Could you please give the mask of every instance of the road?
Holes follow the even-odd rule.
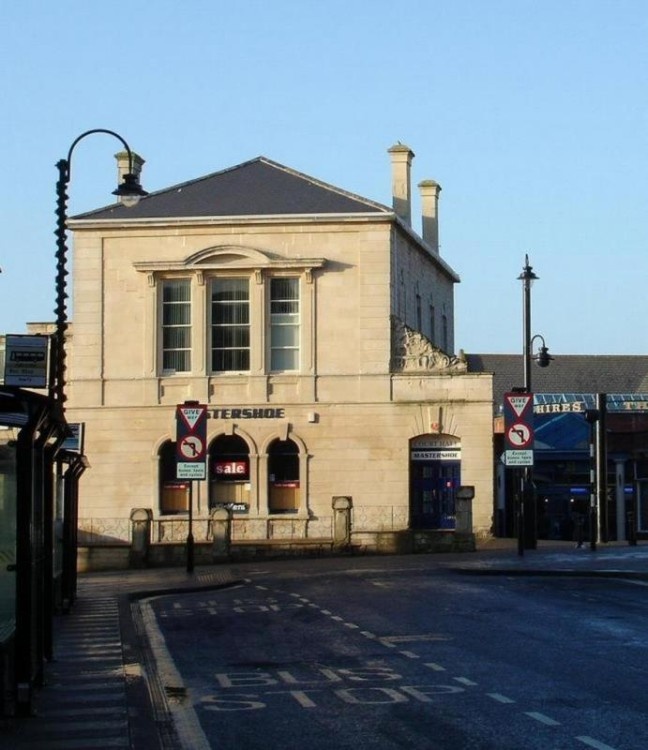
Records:
[[[249,750],[275,748],[408,750],[645,750],[648,746],[648,634],[648,587],[615,579],[484,576],[459,574],[439,566],[435,556],[276,563],[245,569],[246,584],[230,590],[162,597],[144,603],[147,627],[155,652],[159,677],[167,696],[177,733],[176,743],[193,750]]]

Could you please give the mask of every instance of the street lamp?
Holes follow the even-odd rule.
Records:
[[[539,278],[533,271],[527,254],[525,258],[525,265],[518,279],[523,282],[523,350],[524,372],[524,388],[527,393],[532,392],[532,383],[531,364],[534,359],[539,367],[547,367],[552,359],[543,336],[539,334],[531,336],[531,285]],[[535,357],[532,350],[533,343],[536,339],[540,339],[542,343]]]
[[[65,409],[65,380],[66,364],[65,337],[68,326],[66,301],[68,297],[66,290],[68,273],[67,266],[67,189],[71,174],[71,159],[74,148],[83,139],[91,134],[100,133],[111,135],[119,140],[127,151],[129,168],[128,173],[124,174],[122,182],[112,194],[119,196],[123,205],[131,207],[137,204],[140,198],[148,194],[140,185],[137,177],[133,172],[133,155],[126,141],[114,131],[103,129],[92,129],[83,133],[74,140],[65,159],[60,160],[57,164],[59,175],[56,187],[57,201],[56,213],[57,223],[55,234],[57,239],[56,302],[55,314],[56,316],[53,351],[55,364],[53,377],[50,384],[50,394],[63,414]]]
[[[531,331],[531,287],[534,281],[539,278],[533,271],[527,254],[522,272],[518,278],[523,283],[523,355],[524,377],[524,392],[532,394],[532,383],[531,364],[534,359],[539,367],[547,367],[552,359],[543,336],[539,334],[532,336]],[[533,466],[526,466],[524,470],[521,484],[520,507],[520,512],[519,516],[522,520],[518,527],[519,551],[522,555],[524,546],[535,550],[537,544],[537,510],[533,491],[532,478]],[[533,356],[533,343],[537,338],[542,342],[537,355]]]
[[[539,367],[543,368],[547,367],[554,358],[550,355],[543,336],[537,333],[531,340],[531,346],[536,339],[540,339],[542,343],[536,355],[532,355],[532,359],[534,359]]]

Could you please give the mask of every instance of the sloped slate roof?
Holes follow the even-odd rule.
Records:
[[[76,220],[209,217],[350,214],[391,214],[390,208],[332,186],[261,156],[236,166],[153,193],[141,200],[135,207],[129,208],[117,204],[75,216]]]
[[[533,361],[531,365],[532,391],[536,393],[606,393],[629,394],[648,393],[648,356],[638,355],[556,355],[547,368],[541,368]],[[518,355],[504,354],[467,354],[468,372],[493,372],[493,394],[495,406],[502,404],[504,393],[524,385],[524,372],[522,352]]]

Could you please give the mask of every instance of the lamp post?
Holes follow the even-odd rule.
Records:
[[[606,430],[607,397],[605,393],[597,393],[595,397],[595,406],[591,409],[586,409],[584,413],[585,419],[589,426],[589,472],[590,486],[589,523],[590,545],[591,551],[596,551],[598,541],[608,542],[607,507],[607,463]]]
[[[133,155],[126,141],[114,131],[103,129],[92,129],[83,133],[74,140],[65,159],[60,160],[57,164],[59,175],[56,187],[57,202],[56,209],[57,223],[55,233],[57,241],[56,260],[57,258],[55,290],[56,288],[55,329],[53,340],[54,370],[50,380],[50,395],[63,415],[65,410],[66,361],[65,338],[68,326],[67,309],[67,258],[68,254],[67,241],[67,189],[71,174],[71,158],[76,145],[87,136],[97,133],[108,134],[118,139],[127,151],[129,167],[128,173],[124,174],[123,181],[112,194],[120,197],[123,204],[128,207],[136,205],[141,197],[147,195],[140,185],[137,177],[133,172]]]
[[[532,384],[531,363],[535,359],[539,367],[547,367],[552,359],[550,355],[543,336],[539,334],[532,336],[531,329],[531,285],[539,278],[533,271],[527,254],[525,258],[525,264],[518,279],[522,281],[523,289],[523,349],[524,391],[532,395]],[[529,466],[523,468],[520,485],[520,510],[519,517],[521,521],[518,525],[518,553],[523,554],[524,547],[535,549],[537,545],[537,511],[533,489],[532,479],[533,467]],[[536,339],[540,339],[542,343],[535,358],[533,354],[533,343]]]

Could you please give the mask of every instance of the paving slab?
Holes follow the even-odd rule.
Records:
[[[32,716],[0,720],[0,750],[100,750],[104,748],[124,748],[128,750],[155,750],[162,747],[166,719],[150,693],[145,673],[146,655],[132,605],[139,597],[222,588],[237,584],[240,579],[235,567],[225,566],[198,568],[190,575],[183,569],[156,569],[80,574],[78,578],[77,598],[69,612],[54,617],[54,659],[45,665],[45,686],[35,691]]]

